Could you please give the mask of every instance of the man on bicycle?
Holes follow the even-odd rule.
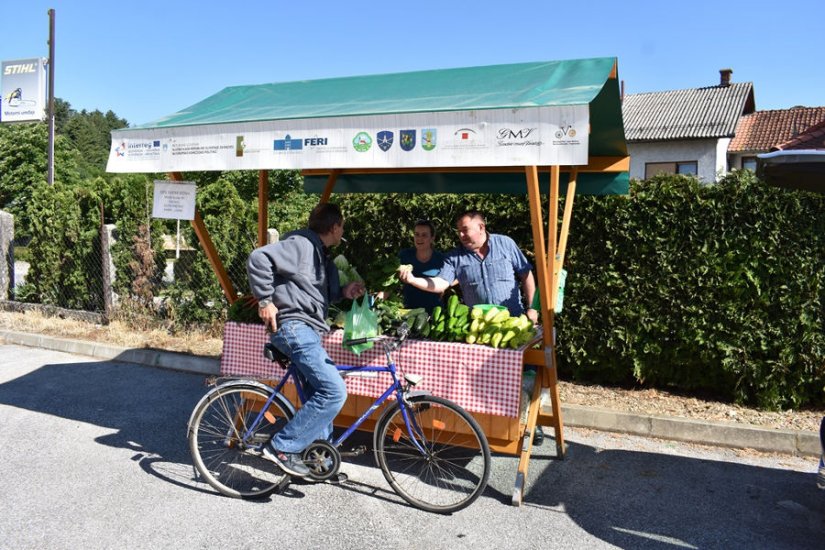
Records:
[[[307,401],[262,450],[262,455],[290,475],[305,477],[311,470],[301,461],[301,452],[316,439],[328,439],[332,432],[332,421],[340,411],[346,399],[346,387],[334,363],[321,345],[321,334],[329,330],[326,321],[329,304],[343,298],[355,299],[366,292],[362,282],[352,282],[341,288],[336,267],[330,258],[329,248],[342,242],[344,227],[343,215],[337,204],[323,203],[312,209],[307,228],[286,234],[279,242],[258,248],[251,253],[247,263],[248,277],[252,294],[258,299],[258,315],[272,332],[271,342],[295,364],[306,391]]]

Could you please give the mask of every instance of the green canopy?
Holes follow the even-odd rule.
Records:
[[[188,108],[151,123],[113,131],[108,172],[168,172],[246,169],[344,169],[335,192],[372,191],[427,191],[463,192],[481,184],[485,191],[524,193],[523,178],[493,173],[483,180],[451,175],[448,168],[547,166],[586,166],[592,157],[627,157],[614,57],[462,68],[229,87]],[[627,172],[579,175],[581,192],[623,192],[627,187]],[[371,169],[431,170],[445,168],[442,176],[369,175]],[[307,176],[307,190],[316,191],[327,182],[324,175]]]

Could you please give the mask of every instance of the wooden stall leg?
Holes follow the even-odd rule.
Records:
[[[550,395],[552,415],[551,424],[554,430],[554,437],[556,444],[557,458],[562,459],[564,458],[566,448],[563,433],[563,427],[558,386],[558,380],[554,337],[553,346],[545,347],[545,367],[541,370],[545,371],[542,379],[547,381],[541,385],[548,389]]]

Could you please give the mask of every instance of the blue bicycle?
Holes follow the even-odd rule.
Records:
[[[460,406],[448,400],[413,389],[421,382],[422,376],[400,374],[391,354],[402,345],[407,335],[407,326],[401,326],[396,337],[382,336],[349,340],[346,345],[380,341],[386,356],[386,366],[337,366],[343,376],[357,372],[389,372],[392,379],[390,386],[361,416],[334,441],[316,440],[303,453],[303,459],[311,471],[310,478],[319,481],[330,479],[338,474],[342,456],[353,456],[367,452],[364,447],[344,453],[340,451],[341,445],[377,408],[394,396],[375,424],[373,435],[374,456],[384,476],[395,492],[413,506],[429,512],[449,513],[465,508],[477,499],[487,486],[490,470],[490,450],[485,435],[475,420]],[[273,345],[267,343],[264,354],[287,370],[284,376],[274,387],[254,380],[234,379],[220,382],[204,396],[196,406],[189,421],[188,435],[194,466],[201,477],[222,494],[238,498],[261,498],[288,484],[290,477],[261,456],[261,449],[295,414],[295,407],[281,391],[288,380],[293,382],[300,402],[304,402],[304,390],[296,369]]]

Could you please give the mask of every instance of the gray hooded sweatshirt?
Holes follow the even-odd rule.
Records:
[[[307,228],[286,234],[279,242],[258,248],[250,254],[247,264],[248,278],[252,294],[258,299],[270,298],[279,311],[277,319],[279,325],[289,320],[300,320],[319,332],[327,332],[329,328],[326,322],[329,304],[340,300],[341,292],[337,269],[331,260],[317,233]]]

